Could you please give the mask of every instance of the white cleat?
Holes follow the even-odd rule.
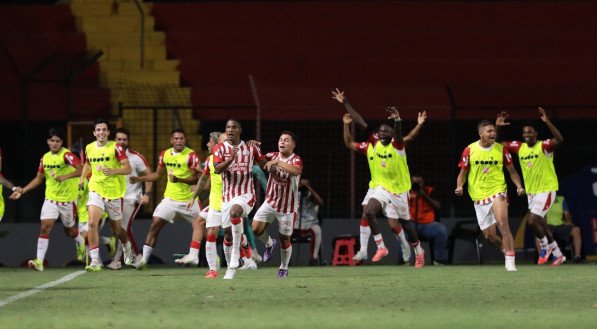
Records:
[[[257,265],[255,261],[253,259],[247,258],[243,258],[244,264],[238,269],[243,270],[253,270],[257,269]]]
[[[175,263],[178,264],[183,264],[198,265],[199,261],[199,259],[187,254],[183,257],[175,260]]]
[[[133,254],[130,241],[127,241],[127,243],[122,245],[123,246],[124,260],[125,265],[133,265],[135,262],[136,255]]]
[[[236,269],[237,268],[240,266],[240,260],[239,262],[240,255],[237,251],[237,253],[232,252],[231,254],[230,261],[228,268]]]
[[[407,264],[410,262],[411,254],[411,250],[410,246],[406,245],[408,246],[401,245],[401,249],[404,263]]]
[[[353,256],[353,260],[358,261],[363,261],[368,259],[368,256],[366,251],[360,250]]]
[[[107,266],[106,264],[106,268],[113,270],[118,270],[122,268],[122,266],[121,261],[116,260],[112,260]]]
[[[234,279],[234,277],[236,273],[236,269],[232,268],[228,268],[223,279],[226,280],[230,280]]]
[[[517,270],[515,264],[515,257],[513,256],[505,256],[505,267],[508,272],[518,271]]]
[[[142,258],[140,259],[131,265],[134,267],[138,270],[142,270],[146,268],[147,263]]]

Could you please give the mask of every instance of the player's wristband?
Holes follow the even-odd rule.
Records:
[[[17,191],[18,187],[16,187],[16,186],[12,188],[12,191],[15,192]]]
[[[145,192],[144,195],[149,196],[151,196],[152,193],[150,192]]]

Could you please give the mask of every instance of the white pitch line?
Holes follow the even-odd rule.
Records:
[[[42,285],[34,288],[30,290],[23,292],[0,301],[0,308],[10,303],[23,298],[30,296],[47,289],[56,286],[74,279],[75,278],[80,275],[86,273],[85,271],[78,271],[69,274],[59,279]]]

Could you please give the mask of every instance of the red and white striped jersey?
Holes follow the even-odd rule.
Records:
[[[265,201],[278,212],[283,213],[295,213],[298,209],[299,196],[298,195],[298,187],[300,179],[300,175],[296,176],[290,174],[285,169],[279,168],[276,172],[271,172],[269,176],[266,193]],[[294,166],[303,167],[302,159],[296,154],[294,153],[287,158],[281,158],[281,154],[278,152],[270,152],[265,156],[268,161],[277,159]]]
[[[254,196],[255,192],[252,175],[252,167],[254,163],[265,159],[258,146],[248,146],[243,140],[237,145],[238,151],[235,158],[229,166],[221,173],[223,184],[223,193],[222,197],[224,202],[228,202],[234,197],[249,193]],[[214,147],[214,164],[221,163],[231,156],[233,151],[233,146],[226,141]]]

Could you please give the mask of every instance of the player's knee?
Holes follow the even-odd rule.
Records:
[[[280,239],[280,245],[282,249],[288,249],[291,245],[290,238],[285,236],[281,236]]]

